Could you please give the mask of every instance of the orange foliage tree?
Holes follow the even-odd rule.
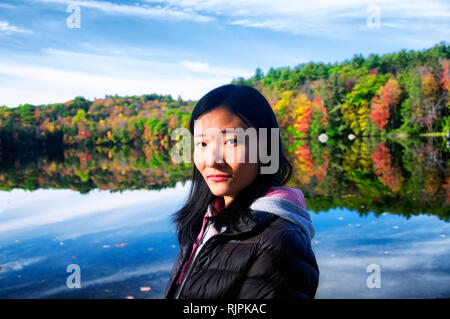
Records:
[[[294,155],[295,157],[294,163],[297,174],[296,174],[301,184],[305,185],[309,183],[314,175],[314,167],[312,154],[308,146],[305,142],[305,144],[297,148]]]
[[[305,93],[301,93],[296,97],[294,98],[293,103],[294,128],[303,133],[307,136],[310,125],[312,117],[312,104]]]
[[[384,86],[380,87],[377,95],[373,98],[371,106],[371,113],[370,117],[380,130],[384,130],[384,129],[392,115],[394,108],[398,104],[401,92],[401,89],[399,84],[395,79],[391,78]]]
[[[400,190],[402,186],[403,181],[403,177],[398,167],[394,165],[389,149],[382,141],[379,146],[375,150],[372,154],[373,167],[376,174],[380,179],[382,183],[388,187],[391,191],[396,192]]]
[[[441,83],[443,89],[448,92],[450,87],[450,71],[449,73],[450,60],[447,60],[442,63]]]

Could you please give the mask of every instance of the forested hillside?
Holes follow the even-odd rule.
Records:
[[[292,68],[288,67],[268,70],[266,74],[258,67],[253,77],[233,79],[232,83],[252,86],[261,91],[271,104],[279,121],[283,138],[311,138],[325,132],[328,136],[346,136],[350,133],[363,136],[379,136],[388,133],[416,135],[433,132],[445,132],[450,129],[449,107],[450,63],[450,47],[443,42],[431,48],[421,51],[402,51],[381,56],[373,54],[367,57],[356,55],[350,60],[332,64],[309,62]],[[0,145],[5,148],[40,147],[56,143],[97,145],[112,144],[154,145],[161,149],[169,149],[172,130],[178,127],[186,127],[195,101],[183,101],[180,96],[176,101],[169,95],[148,94],[141,96],[109,96],[91,101],[79,96],[68,102],[34,106],[27,104],[12,108],[5,106],[0,107]]]
[[[395,130],[415,134],[427,132],[444,132],[450,129],[449,106],[449,90],[450,78],[449,69],[450,49],[447,43],[443,42],[431,48],[421,51],[402,51],[395,53],[382,55],[372,54],[366,58],[357,54],[350,60],[332,64],[317,63],[311,62],[299,65],[292,69],[288,67],[274,69],[270,68],[266,74],[258,67],[254,76],[248,79],[240,78],[234,79],[233,83],[250,85],[259,89],[269,100],[287,134],[296,137],[316,136],[324,131],[330,136],[349,133],[366,136],[378,135]]]

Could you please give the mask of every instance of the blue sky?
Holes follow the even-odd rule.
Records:
[[[354,54],[387,53],[405,49],[421,50],[450,39],[450,3],[444,0],[416,1],[373,0],[343,1],[322,0],[314,1],[274,0],[151,0],[121,1],[19,0],[0,0],[0,104],[12,107],[25,103],[38,104],[64,102],[77,96],[83,96],[89,99],[102,98],[105,94],[138,95],[151,93],[170,94],[175,98],[179,95],[184,99],[198,99],[210,90],[240,76],[250,77],[258,66],[266,73],[270,67],[294,67],[298,64],[311,61],[336,62],[351,58]],[[68,28],[67,19],[75,12],[67,10],[70,4],[80,8],[80,28]]]

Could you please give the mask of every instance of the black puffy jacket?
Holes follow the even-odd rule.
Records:
[[[314,298],[318,284],[319,276],[319,271],[314,254],[311,248],[311,238],[314,232],[311,224],[307,226],[309,216],[305,210],[288,201],[279,198],[253,204],[249,209],[251,219],[242,214],[239,223],[239,231],[226,231],[210,238],[199,252],[195,262],[189,265],[185,273],[185,279],[180,289],[175,289],[175,281],[182,266],[189,256],[192,245],[181,246],[175,261],[165,293],[165,298],[194,299],[223,299],[304,298]],[[298,211],[304,216],[299,216]]]

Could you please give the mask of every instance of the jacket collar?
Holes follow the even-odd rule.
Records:
[[[231,235],[235,235],[243,232],[247,232],[252,230],[260,226],[277,218],[276,214],[272,212],[264,210],[255,209],[250,207],[246,209],[247,215],[245,212],[241,213],[238,222],[238,230],[231,230],[225,231],[225,234]],[[209,205],[207,212],[205,216],[210,216],[220,214],[225,207],[224,197],[217,197],[214,202]]]
[[[220,236],[227,237],[231,238],[237,236],[250,232],[260,227],[264,226],[280,217],[279,216],[263,211],[248,209],[248,214],[241,214],[238,223],[238,230],[227,230],[224,232],[214,236]],[[189,250],[192,246],[192,244],[187,244],[180,247],[179,257],[175,263],[174,268],[164,295],[166,299],[168,295],[173,288],[173,283],[175,279],[178,274],[179,270],[187,257]]]
[[[273,221],[279,217],[274,214],[263,211],[254,210],[252,209],[248,209],[248,214],[241,214],[238,222],[238,226],[239,230],[235,231],[227,232],[230,234],[234,234],[234,235],[245,232],[248,232],[265,225]]]

